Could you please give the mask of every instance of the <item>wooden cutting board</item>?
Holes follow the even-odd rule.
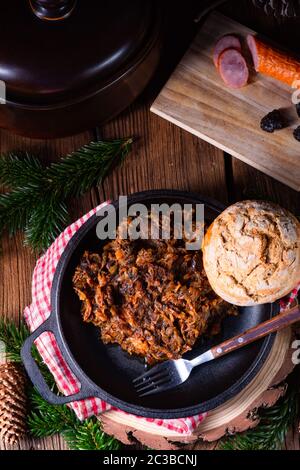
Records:
[[[212,61],[212,52],[217,39],[227,33],[235,33],[243,37],[254,31],[214,11],[208,18],[189,49],[151,107],[151,111],[205,140],[298,191],[300,191],[300,143],[295,140],[292,134],[294,128],[300,124],[292,99],[293,89],[277,81],[251,71],[251,77],[248,86],[238,90],[226,88]],[[283,108],[292,125],[288,128],[269,134],[260,129],[261,118],[275,108]]]

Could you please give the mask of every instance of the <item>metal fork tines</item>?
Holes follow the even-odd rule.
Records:
[[[212,360],[214,356],[211,349],[191,360],[182,359],[173,360],[169,360],[155,366],[149,371],[137,378],[133,380],[134,387],[136,388],[137,392],[140,396],[145,396],[162,392],[179,386],[187,380],[193,368],[199,365]]]
[[[171,360],[153,367],[151,370],[133,380],[134,387],[135,387],[137,392],[141,397],[162,392],[176,387],[186,380],[190,372],[187,367],[184,360],[171,361]]]

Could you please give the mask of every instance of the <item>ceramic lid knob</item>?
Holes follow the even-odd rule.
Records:
[[[29,0],[31,8],[36,15],[40,18],[44,20],[50,20],[55,21],[64,19],[68,17],[72,12],[75,7],[76,0]]]

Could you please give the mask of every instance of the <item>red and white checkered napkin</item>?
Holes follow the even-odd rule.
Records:
[[[49,316],[51,311],[50,298],[52,283],[57,264],[66,246],[72,237],[81,226],[104,205],[108,204],[108,201],[92,210],[67,228],[54,242],[43,256],[38,260],[33,274],[32,289],[32,304],[25,308],[24,315],[28,326],[31,332],[37,329]],[[54,377],[59,388],[65,395],[69,395],[77,393],[80,388],[80,384],[65,362],[59,349],[53,334],[49,332],[44,332],[35,342],[40,354]],[[138,417],[146,422],[154,423],[158,426],[186,435],[190,435],[205,418],[207,414],[201,414],[192,417],[177,419],[155,419]],[[94,415],[111,410],[117,411],[121,413],[126,413],[119,410],[98,398],[90,398],[83,400],[77,401],[70,404],[78,418],[82,420]],[[296,288],[289,298],[282,302],[282,308],[286,308],[295,298],[300,287],[300,283],[297,290]]]

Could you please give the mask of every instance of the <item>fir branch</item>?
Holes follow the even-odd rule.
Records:
[[[118,163],[122,162],[128,153],[133,141],[132,139],[120,139],[122,140],[92,142],[69,155],[59,162],[51,164],[47,171],[47,178],[54,188],[61,188],[64,197],[78,197],[94,186],[99,186],[105,177],[116,162],[116,158],[118,158]]]
[[[33,437],[40,438],[51,436],[55,434],[60,434],[66,430],[72,428],[77,425],[78,420],[74,412],[65,405],[49,405],[38,393],[34,388],[30,393],[31,410],[28,419],[28,425],[30,432]]]
[[[43,177],[43,167],[39,159],[36,157],[27,153],[17,153],[19,154],[8,153],[0,158],[0,183],[9,189],[14,189],[29,185],[39,185],[41,180]]]
[[[57,236],[66,226],[69,220],[66,202],[73,197],[78,197],[96,185],[100,184],[113,166],[122,162],[131,148],[132,139],[120,139],[106,142],[93,142],[68,155],[57,162],[51,164],[47,167],[43,167],[37,158],[28,154],[8,154],[0,158],[0,183],[12,190],[10,192],[0,195],[0,235],[6,228],[11,236],[21,229],[25,234],[25,243],[39,251],[46,249]]]
[[[84,421],[78,420],[74,412],[65,405],[58,405],[56,406],[50,405],[33,389],[31,396],[31,402],[32,410],[28,419],[28,425],[31,435],[37,438],[48,437],[58,433],[63,436],[71,450],[115,450],[121,447],[120,443],[115,439],[103,433],[100,422],[95,418],[90,418]]]
[[[281,449],[288,431],[297,421],[300,415],[300,407],[299,403],[300,397],[299,388],[299,383],[295,386],[289,386],[286,394],[277,404],[270,408],[264,408],[259,411],[260,422],[256,427],[244,433],[230,437],[218,445],[221,450],[276,450]]]
[[[98,420],[93,418],[90,418],[74,427],[67,430],[62,433],[68,445],[71,450],[109,450],[107,451],[117,450],[121,448],[121,443],[114,438],[105,434],[101,429],[101,426]]]
[[[10,236],[15,235],[20,230],[25,230],[29,220],[31,211],[35,208],[38,200],[40,200],[40,194],[32,188],[25,187],[23,188],[14,189],[11,193],[0,194],[0,235],[6,227]]]
[[[25,228],[25,244],[34,247],[36,250],[41,251],[46,247],[48,247],[52,242],[63,230],[67,225],[69,221],[69,216],[66,204],[62,201],[56,198],[54,194],[49,193],[44,195],[44,197],[36,207],[31,212],[28,223]]]
[[[29,336],[29,332],[25,325],[22,323],[18,326],[15,325],[15,323],[7,321],[0,317],[0,339],[5,345],[6,351],[6,355],[9,360],[17,362],[21,362],[20,351],[25,339]]]

